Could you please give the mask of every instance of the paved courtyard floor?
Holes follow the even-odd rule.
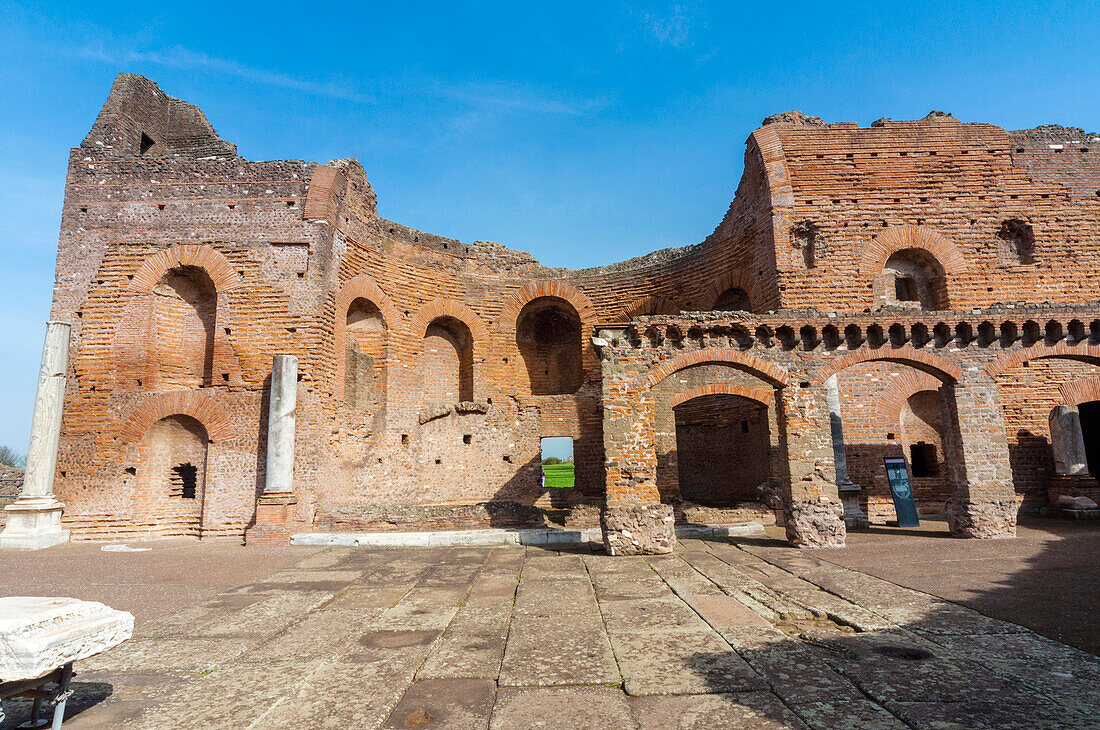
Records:
[[[104,553],[95,545],[70,545],[40,553],[0,556],[0,593],[76,594],[136,612],[139,624],[132,641],[80,665],[65,728],[600,728],[1100,728],[1100,661],[1093,655],[935,595],[963,589],[910,562],[955,547],[991,550],[992,580],[969,564],[970,594],[955,598],[980,602],[982,592],[1009,591],[1013,572],[1023,576],[1042,563],[1030,548],[1015,551],[937,537],[874,532],[851,536],[851,551],[793,551],[776,540],[682,541],[673,556],[612,558],[592,550],[556,551],[537,548],[253,548],[174,541],[148,543],[149,553]],[[1003,545],[1041,543],[1043,555],[1095,544],[1040,532]],[[28,716],[24,703],[4,703],[11,728]],[[902,579],[884,580],[892,559]],[[1047,596],[1048,612],[1058,612],[1057,596]],[[1097,595],[1095,582],[1074,600]],[[1074,560],[1095,561],[1095,550]]]

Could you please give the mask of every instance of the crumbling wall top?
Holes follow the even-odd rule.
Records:
[[[236,146],[221,139],[198,107],[165,94],[155,82],[139,75],[124,73],[116,77],[109,95],[91,130],[82,143],[82,147],[104,150],[119,155],[144,156],[179,156],[191,158],[233,158],[237,156]]]

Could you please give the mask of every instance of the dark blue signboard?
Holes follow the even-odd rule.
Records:
[[[899,527],[914,527],[919,526],[919,519],[909,479],[909,475],[904,458],[900,457],[884,457],[886,471],[898,521]]]

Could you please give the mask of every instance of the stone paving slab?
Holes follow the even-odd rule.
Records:
[[[625,696],[619,688],[596,687],[514,688],[500,687],[489,727],[493,730],[515,730],[521,728],[545,728],[549,730],[564,728],[572,730],[609,730],[634,727],[634,721]]]
[[[371,548],[303,551],[301,559],[173,613],[138,625],[135,639],[80,665],[66,728],[369,728],[390,727],[611,728],[789,727],[794,728],[1095,727],[1100,705],[1100,659],[952,603],[829,563],[810,553],[765,545],[688,540],[672,556],[610,557],[590,552],[517,547]],[[838,625],[838,604],[881,617],[883,624]],[[27,719],[26,703],[5,702],[10,724]]]
[[[630,705],[640,730],[711,730],[715,728],[736,728],[747,727],[770,730],[802,729],[806,727],[793,712],[768,692],[749,692],[737,694],[684,695],[680,696],[631,698]]]
[[[727,693],[767,689],[763,679],[716,633],[708,628],[704,631],[656,630],[611,634],[611,641],[623,676],[624,688],[630,695]]]

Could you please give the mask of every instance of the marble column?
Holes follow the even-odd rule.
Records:
[[[274,355],[269,400],[266,475],[264,494],[293,492],[293,480],[298,360],[293,355]]]
[[[56,469],[64,400],[71,325],[60,322],[48,322],[32,419],[31,432],[22,492],[14,503],[6,507],[7,519],[5,528],[0,535],[0,548],[37,550],[68,542],[69,532],[61,528],[61,516],[64,505],[57,501],[53,494],[53,483]]]
[[[869,527],[869,519],[860,507],[859,494],[861,488],[850,479],[847,469],[844,435],[837,378],[834,374],[826,380],[826,398],[830,421],[838,494],[844,506],[843,520],[849,530]]]
[[[294,355],[274,355],[270,381],[265,481],[263,491],[257,502],[255,524],[246,531],[246,543],[289,544],[297,517],[297,500],[293,491],[296,407],[298,380],[298,361]]]

